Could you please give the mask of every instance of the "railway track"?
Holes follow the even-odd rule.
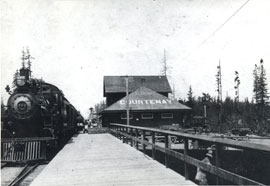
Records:
[[[7,165],[6,163],[4,167],[1,163],[1,169],[2,175],[6,172],[9,176],[10,177],[5,180],[4,181],[2,176],[2,178],[1,185],[4,186],[18,186],[22,180],[23,180],[33,171],[41,164],[37,163],[32,164],[28,163],[21,167],[7,167]]]
[[[1,169],[2,169],[8,165],[7,163],[1,163]]]

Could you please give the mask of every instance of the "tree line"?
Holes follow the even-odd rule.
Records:
[[[267,79],[266,72],[264,66],[262,58],[259,65],[255,64],[253,72],[253,97],[251,101],[247,98],[241,101],[239,99],[239,93],[240,77],[237,71],[235,73],[235,97],[233,98],[227,96],[224,101],[218,96],[217,97],[209,95],[208,93],[202,93],[202,96],[194,97],[193,94],[192,88],[190,85],[187,95],[187,100],[180,100],[179,102],[183,103],[192,108],[192,113],[189,119],[190,119],[194,116],[205,116],[212,131],[226,132],[234,128],[250,128],[253,133],[260,135],[265,135],[270,134],[270,110]],[[218,84],[217,89],[218,94],[220,94],[221,80],[217,79]],[[218,70],[218,75],[221,71],[219,65]],[[220,75],[215,77],[220,78]]]

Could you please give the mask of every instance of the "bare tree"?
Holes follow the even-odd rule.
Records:
[[[217,84],[218,100],[217,99],[219,110],[218,108],[219,112],[218,111],[219,118],[218,116],[219,120],[218,120],[219,122],[219,132],[221,132],[221,126],[222,120],[221,122],[222,116],[222,85],[221,76],[222,78],[221,71],[221,67],[220,62],[219,60],[219,65],[217,67],[218,73],[217,71],[216,78]]]
[[[235,71],[235,80],[234,78],[235,86],[234,85],[235,93],[235,101],[236,103],[239,102],[239,88],[240,82],[239,75],[238,71]]]
[[[172,67],[168,66],[166,53],[166,49],[164,49],[164,54],[162,64],[161,74],[165,76],[168,76],[169,72],[171,68]]]

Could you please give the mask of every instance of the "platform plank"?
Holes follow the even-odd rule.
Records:
[[[145,185],[196,185],[192,182],[187,180],[182,176],[147,156],[126,144],[123,143],[118,139],[108,134],[81,134],[73,138],[57,155],[31,184],[31,186],[80,186],[84,185],[109,186]]]

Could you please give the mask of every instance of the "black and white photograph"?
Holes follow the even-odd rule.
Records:
[[[170,186],[193,185],[270,185],[270,10],[270,0],[0,0],[1,92],[1,186]]]

